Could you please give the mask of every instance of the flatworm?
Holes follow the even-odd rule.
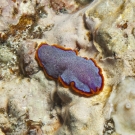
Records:
[[[49,45],[45,43],[42,43],[38,48],[36,52],[36,59],[41,67],[43,68],[44,72],[49,78],[54,79],[58,79],[61,84],[65,87],[70,87],[77,93],[84,96],[89,96],[87,97],[100,93],[98,92],[102,91],[104,83],[104,79],[102,73],[101,68],[98,66],[97,65],[93,59],[89,59],[77,56],[77,51],[74,51],[70,49],[66,49],[60,46],[56,45]]]

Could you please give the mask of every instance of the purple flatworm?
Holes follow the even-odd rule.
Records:
[[[67,87],[71,87],[73,90],[79,94],[86,96],[91,96],[97,94],[101,91],[102,91],[104,83],[104,79],[102,73],[101,68],[98,66],[97,65],[93,59],[89,59],[77,56],[77,52],[70,49],[66,49],[60,46],[56,45],[49,45],[45,43],[42,43],[38,48],[36,52],[36,59],[41,67],[42,67],[46,75],[53,79],[58,79],[60,83],[61,82],[63,86]]]

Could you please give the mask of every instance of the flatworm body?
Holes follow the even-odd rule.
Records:
[[[71,87],[74,91],[82,95],[87,96],[91,96],[99,93],[103,88],[104,80],[101,70],[92,59],[88,59],[81,57],[77,56],[77,52],[70,49],[66,49],[57,45],[53,45],[51,46],[45,43],[42,43],[38,48],[36,52],[36,58],[40,66],[43,68],[46,75],[53,79],[57,79],[61,82],[63,86],[67,87]]]

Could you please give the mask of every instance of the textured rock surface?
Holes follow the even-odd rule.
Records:
[[[133,77],[126,77],[122,82],[115,87],[108,101],[106,108],[109,106],[112,106],[108,108],[110,108],[110,112],[109,113],[108,112],[108,116],[113,118],[116,130],[119,134],[126,135],[133,135],[135,130],[134,126],[133,126],[135,123],[134,113],[135,109],[134,107],[135,105],[135,87],[134,82],[135,84],[135,78]],[[109,116],[110,115],[112,116]]]
[[[22,43],[22,44],[18,51],[19,59],[19,65],[21,70],[24,75],[28,76],[37,72],[38,72],[38,65],[36,61],[35,60],[35,56],[36,46],[37,46],[36,42],[29,41],[25,41],[23,42]]]
[[[133,35],[134,27],[134,20],[135,22],[133,15],[134,17],[134,2],[132,1],[128,2],[124,0],[118,0],[120,1],[114,0],[115,1],[113,1],[107,0],[103,1],[99,4],[97,4],[91,9],[87,11],[87,15],[92,22],[97,24],[96,19],[99,20],[99,24],[100,26],[96,31],[95,40],[98,44],[102,51],[105,56],[110,56],[117,55],[117,56],[122,58],[127,52],[127,51],[131,51],[135,49],[134,45],[135,41],[134,34]]]
[[[25,133],[26,134],[30,133],[34,128],[35,132],[37,130],[41,132],[42,132],[42,128],[46,128],[48,134],[52,134],[60,125],[59,119],[58,118],[56,114],[55,116],[56,111],[52,109],[53,104],[49,95],[49,94],[51,90],[53,91],[50,85],[40,83],[40,81],[38,80],[26,78],[24,79],[20,78],[16,78],[9,82],[4,83],[6,82],[1,81],[1,85],[0,89],[1,89],[0,95],[2,96],[1,100],[0,113],[1,111],[0,118],[1,118],[0,122],[2,130],[6,132],[7,134],[10,130],[10,133],[15,134],[21,134]],[[40,73],[40,77],[43,76],[44,78],[44,75]],[[50,127],[52,128],[50,130],[49,126]]]
[[[135,53],[135,46],[134,9],[135,4],[134,0],[80,0],[29,0],[1,0],[0,3],[0,80],[0,134],[7,134],[26,135],[24,134],[51,135],[55,134],[62,135],[70,135],[74,134],[83,135],[120,135],[133,135],[135,131],[134,126],[135,121],[134,116],[134,99]],[[94,58],[97,64],[102,68],[105,79],[105,85],[103,91],[98,95],[88,98],[76,95],[70,88],[64,88],[56,81],[49,80],[43,73],[35,59],[35,52],[38,45],[43,42],[47,42],[49,44],[59,44],[64,47],[73,49],[79,51],[79,56],[90,58]]]

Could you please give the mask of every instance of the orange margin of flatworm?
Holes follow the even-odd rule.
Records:
[[[95,60],[91,58],[89,59],[86,57],[84,58],[88,60],[92,60],[97,68],[99,69],[99,75],[101,76],[102,80],[102,84],[100,88],[100,90],[98,87],[95,93],[94,90],[90,90],[90,92],[84,92],[75,87],[75,82],[71,82],[69,85],[64,82],[61,77],[55,78],[49,75],[41,62],[38,56],[38,49],[43,45],[48,45],[48,44],[44,42],[40,44],[37,49],[35,57],[39,64],[43,69],[44,72],[47,77],[56,81],[57,79],[64,87],[68,88],[71,87],[75,92],[81,95],[88,97],[98,94],[103,90],[104,84],[104,79],[101,68],[96,64]],[[78,55],[78,52],[76,50],[68,49],[65,48],[55,44],[51,46],[55,46],[57,48],[61,49],[65,51],[73,51],[77,54],[75,55]]]

